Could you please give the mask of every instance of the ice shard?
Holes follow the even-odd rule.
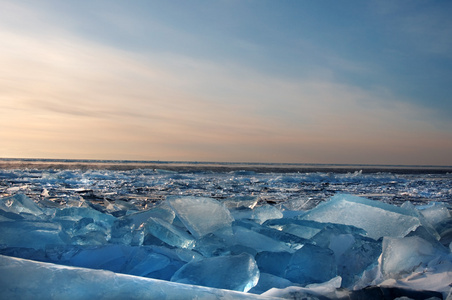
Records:
[[[0,245],[11,247],[18,247],[38,249],[44,249],[49,246],[64,245],[70,242],[70,237],[62,231],[60,224],[41,221],[31,221],[19,220],[14,222],[0,222]]]
[[[256,263],[253,257],[249,254],[243,253],[243,254],[231,256],[222,256],[207,258],[202,260],[189,262],[176,272],[170,281],[188,284],[200,285],[210,287],[246,292],[257,284],[259,277],[259,271]]]
[[[123,216],[116,219],[111,229],[111,237],[110,242],[114,243],[135,245],[139,245],[143,244],[144,236],[144,230],[145,225],[151,217],[162,220],[164,222],[171,224],[175,217],[175,215],[171,208],[164,202],[159,205],[149,210],[133,213],[129,215]]]
[[[329,249],[323,248],[311,244],[307,244],[293,254],[286,269],[285,278],[293,282],[298,283],[303,285],[315,283],[320,283],[328,281],[337,275],[337,268],[333,251]]]
[[[283,217],[283,215],[281,211],[275,207],[269,205],[265,205],[255,208],[252,213],[251,218],[252,219],[258,223],[261,224],[270,219],[279,219]]]
[[[177,247],[190,249],[194,247],[195,243],[195,239],[186,232],[162,220],[155,218],[150,217],[146,225],[146,230],[151,234],[169,245]]]
[[[22,215],[24,218],[36,217],[40,218],[44,213],[43,211],[34,201],[23,194],[18,194],[8,197],[0,198],[0,209],[6,212],[8,212]]]
[[[236,196],[223,200],[222,203],[229,209],[241,209],[246,208],[253,209],[256,205],[259,199],[257,196]]]
[[[297,285],[288,280],[284,278],[276,276],[271,274],[265,273],[260,272],[260,276],[257,285],[250,290],[249,289],[249,293],[260,294],[261,294],[273,288],[277,288],[282,289],[290,286],[294,286]]]
[[[109,271],[88,269],[51,264],[0,255],[0,299],[109,299],[207,299],[217,300],[224,299],[269,299],[279,299],[264,296],[227,290],[185,284],[115,273]]]
[[[167,199],[168,203],[173,210],[192,235],[198,238],[226,227],[230,227],[233,220],[227,208],[219,202],[211,198],[199,197],[193,197],[189,196],[185,197],[174,196]]]
[[[328,202],[322,203],[302,216],[301,219],[322,222],[328,222],[355,226],[364,229],[368,236],[376,240],[384,236],[391,237],[403,237],[416,228],[421,225],[420,219],[408,210],[381,202],[367,199],[362,197],[342,194],[333,196]]]
[[[280,277],[284,277],[286,269],[292,257],[292,254],[287,252],[275,252],[263,251],[258,253],[255,258],[261,272],[271,274]]]
[[[440,244],[433,244],[418,236],[410,236],[403,238],[396,238],[384,237],[383,242],[381,260],[381,271],[386,278],[393,278],[397,279],[401,277],[406,276],[418,269],[422,272],[430,263],[430,265],[436,261],[438,264],[442,260],[451,261],[451,258],[447,258],[446,255],[451,252],[447,250]]]
[[[89,218],[93,219],[93,221],[106,227],[110,227],[116,219],[114,216],[104,213],[90,207],[66,207],[64,208],[55,210],[52,219],[60,223],[61,223],[64,227],[67,223],[68,227],[73,226],[74,223],[84,218]]]
[[[285,243],[271,238],[262,234],[256,232],[252,230],[239,226],[233,226],[233,235],[231,236],[224,235],[225,242],[229,245],[240,245],[244,246],[249,247],[256,250],[257,252],[264,251],[280,252],[284,251],[288,252],[293,253],[295,250]]]
[[[420,206],[416,207],[423,216],[431,225],[435,226],[445,220],[451,217],[448,207],[443,203],[433,202],[428,205],[424,206]]]

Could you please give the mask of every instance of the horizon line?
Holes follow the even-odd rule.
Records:
[[[452,168],[452,165],[434,165],[430,164],[426,165],[396,164],[386,164],[364,163],[303,163],[295,162],[291,163],[285,162],[250,162],[228,161],[202,161],[194,160],[190,161],[168,160],[143,160],[121,159],[81,159],[59,158],[16,158],[0,157],[0,161],[10,161],[39,162],[72,163],[110,163],[133,164],[178,164],[201,165],[246,165],[253,166],[251,165],[272,166],[278,165],[287,166],[315,166],[360,167],[395,167],[418,168]]]

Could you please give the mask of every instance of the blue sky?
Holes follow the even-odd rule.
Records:
[[[0,65],[0,157],[13,157],[176,160],[335,163],[425,164],[452,165],[452,1],[256,1],[20,1],[0,1]]]

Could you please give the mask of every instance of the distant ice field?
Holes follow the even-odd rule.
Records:
[[[305,209],[313,206],[339,192],[359,195],[392,204],[400,204],[406,201],[420,203],[432,201],[447,202],[451,201],[452,189],[452,167],[424,166],[339,165],[303,164],[268,164],[246,163],[132,161],[59,160],[11,159],[0,159],[0,195],[7,196],[19,191],[34,197],[46,198],[58,203],[77,199],[81,196],[88,197],[92,200],[137,200],[144,206],[152,205],[170,195],[181,195],[202,196],[223,199],[235,196],[257,196],[260,202],[275,205],[284,205],[291,209],[305,202]]]
[[[452,167],[416,166],[334,165],[119,161],[0,159],[0,295],[1,299],[243,299],[445,299],[452,299]]]

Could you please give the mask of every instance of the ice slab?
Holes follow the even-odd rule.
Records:
[[[279,219],[283,217],[283,215],[281,211],[275,207],[270,205],[263,205],[265,206],[261,206],[254,209],[251,217],[252,219],[260,224],[261,224],[270,219]]]
[[[337,289],[341,287],[341,277],[337,276],[329,280],[329,281],[318,284],[309,284],[304,287],[292,286],[284,288],[279,288],[275,287],[263,293],[262,295],[275,297],[279,297],[285,299],[352,299],[356,299],[354,298],[350,298],[347,292],[343,292]],[[357,299],[370,299],[372,298],[355,298]]]
[[[233,226],[240,226],[245,228],[250,229],[255,232],[266,236],[271,238],[277,241],[284,242],[286,245],[295,250],[299,249],[304,244],[308,242],[308,240],[277,229],[257,224],[253,221],[246,220],[244,221],[235,221]]]
[[[397,279],[407,275],[413,272],[417,269],[423,270],[426,267],[442,260],[450,261],[452,259],[446,257],[448,251],[441,244],[433,244],[418,236],[411,236],[403,238],[395,238],[385,237],[383,240],[381,259],[381,271],[386,278],[392,278]]]
[[[418,206],[416,207],[423,216],[431,225],[435,226],[445,220],[451,217],[448,207],[443,203],[435,202],[433,202],[428,205],[424,206]]]
[[[315,283],[320,283],[328,281],[337,276],[337,268],[333,251],[329,249],[322,248],[311,244],[307,244],[293,254],[286,269],[285,278],[293,282],[298,283],[303,285]]]
[[[23,194],[18,194],[8,197],[0,198],[0,209],[6,212],[8,212],[23,215],[21,216],[27,217],[27,215],[33,215],[31,216],[41,217],[44,213],[42,209],[30,198]]]
[[[138,246],[143,244],[144,238],[144,226],[138,226],[134,224],[133,220],[126,217],[123,217],[116,219],[111,228],[111,236],[109,242],[112,243],[130,245]]]
[[[163,203],[149,210],[133,213],[129,215],[123,216],[116,219],[111,229],[111,237],[110,242],[119,244],[142,245],[144,240],[144,228],[146,224],[151,217],[162,220],[167,223],[171,224],[175,218],[175,214],[169,206],[164,201]]]
[[[112,225],[116,218],[114,216],[101,212],[90,207],[67,207],[55,210],[52,219],[56,221],[61,221],[59,220],[67,221],[71,221],[76,222],[83,218],[92,218],[96,222],[108,227]]]
[[[292,253],[296,250],[285,243],[274,239],[262,234],[256,232],[250,229],[245,228],[240,226],[233,226],[233,236],[224,235],[223,237],[228,245],[240,245],[244,246],[249,247],[256,250],[257,252],[264,251],[280,252],[284,251]]]
[[[444,220],[436,225],[435,228],[438,233],[440,237],[440,241],[442,244],[447,246],[452,243],[452,218],[447,218],[449,219]]]
[[[279,299],[270,297],[239,292],[185,284],[121,274],[106,271],[64,266],[11,257],[0,255],[0,299],[7,299],[188,299],[223,299]]]
[[[369,238],[358,235],[348,234],[335,234],[327,238],[329,243],[327,247],[334,252],[336,261],[338,274],[342,279],[342,283],[343,287],[350,287],[360,276],[361,278],[363,272],[371,266],[377,263],[377,260],[381,253],[381,243]]]
[[[70,237],[63,232],[61,227],[58,223],[19,220],[14,222],[0,222],[0,245],[10,247],[18,247],[38,249],[44,249],[49,246],[60,245],[64,245],[70,243]]]
[[[257,284],[259,277],[259,270],[253,257],[249,254],[243,253],[243,254],[231,256],[221,256],[208,258],[201,260],[189,262],[176,272],[170,281],[197,285],[246,292]]]
[[[293,218],[275,219],[266,221],[263,225],[300,237],[308,240],[311,239],[324,229],[334,230],[341,233],[363,234],[367,233],[364,230],[353,226],[345,225],[341,224],[325,223],[315,221],[305,220],[300,220],[301,216],[298,216]]]
[[[292,254],[287,252],[275,252],[263,251],[258,253],[255,258],[261,272],[271,274],[280,277],[284,277],[286,269],[292,257]]]
[[[241,209],[246,208],[253,209],[256,205],[259,199],[257,196],[234,196],[236,197],[231,197],[227,199],[220,201],[229,209]]]
[[[162,220],[155,218],[150,217],[146,224],[146,231],[169,245],[182,248],[192,249],[195,245],[195,239],[186,232]]]
[[[283,289],[284,288],[297,285],[288,280],[284,278],[276,276],[271,274],[265,273],[260,272],[260,276],[257,285],[250,290],[249,289],[249,293],[257,294],[261,294],[273,288]]]
[[[167,198],[168,203],[173,210],[192,235],[198,238],[226,227],[230,227],[233,220],[227,208],[219,202],[211,198],[199,197],[193,197],[189,196],[185,197],[174,196]]]
[[[427,299],[431,297],[435,297],[450,300],[452,293],[452,286],[451,288],[452,280],[452,261],[445,261],[440,264],[423,270],[423,272],[417,272],[404,278],[395,280],[393,279],[389,279],[379,284],[381,287],[392,288],[409,289],[412,295],[408,294],[407,296],[413,299]]]
[[[408,210],[381,202],[368,199],[356,196],[340,194],[332,197],[328,202],[324,202],[300,217],[301,219],[322,222],[328,222],[355,226],[364,229],[368,236],[376,240],[384,236],[391,237],[403,237],[421,225],[420,220]]]

